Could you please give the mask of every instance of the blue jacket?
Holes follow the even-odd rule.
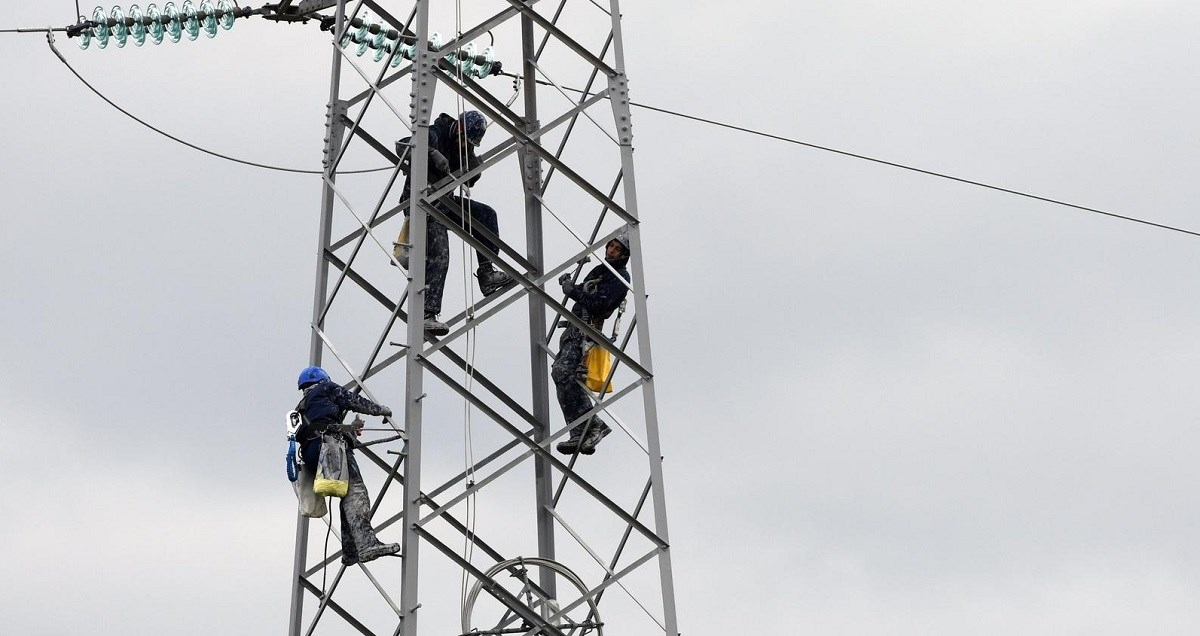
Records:
[[[465,152],[466,167],[463,164],[462,147],[455,144],[450,131],[457,120],[452,116],[442,112],[430,125],[428,129],[429,148],[431,152],[436,151],[445,156],[452,172],[463,172],[476,167],[481,163],[476,155],[474,146],[467,144]],[[430,159],[428,171],[428,181],[432,184],[449,175],[438,170]],[[407,197],[410,187],[411,175],[406,177],[403,191]],[[466,185],[473,186],[478,180],[481,175],[476,175],[467,181]]]
[[[590,322],[599,328],[608,317],[618,308],[628,292],[625,282],[630,281],[630,276],[626,268],[628,257],[607,261],[624,278],[624,283],[603,264],[597,265],[587,275],[567,296],[575,302],[571,309],[572,313]]]
[[[381,415],[390,414],[390,410],[348,390],[330,380],[322,380],[304,389],[304,396],[296,409],[305,417],[305,422],[297,432],[297,440],[302,442],[317,437],[331,425],[341,424],[348,410],[369,415]]]

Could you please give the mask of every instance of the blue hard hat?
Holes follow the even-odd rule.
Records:
[[[306,386],[324,380],[328,380],[329,376],[325,370],[317,366],[309,366],[301,371],[297,383],[300,390]]]
[[[480,112],[474,110],[470,110],[462,113],[459,117],[458,123],[460,130],[465,131],[465,136],[468,142],[474,146],[479,146],[486,131],[487,124],[485,118]]]

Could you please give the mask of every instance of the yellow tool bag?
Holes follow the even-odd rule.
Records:
[[[585,359],[587,370],[586,385],[588,389],[594,392],[613,392],[613,387],[611,383],[605,386],[613,367],[613,358],[610,352],[602,346],[593,344],[588,350]]]
[[[607,349],[594,343],[589,343],[585,352],[583,362],[587,370],[585,384],[590,391],[608,393],[614,391],[611,381],[606,387],[605,384],[612,372],[614,364],[612,355]],[[609,341],[615,343],[620,329],[620,323],[626,307],[626,301],[623,299],[619,307]]]
[[[332,496],[342,498],[347,493],[349,476],[345,439],[341,435],[333,434],[324,434],[322,438],[322,442],[316,477],[313,484],[313,493],[322,497]]]

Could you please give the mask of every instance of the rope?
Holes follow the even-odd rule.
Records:
[[[55,46],[52,35],[44,28],[42,31],[47,31],[47,41],[51,50],[66,67],[89,89],[104,101],[117,110],[131,119],[151,130],[171,140],[206,154],[222,159],[245,165],[271,170],[290,173],[323,175],[325,171],[317,170],[308,170],[276,166],[240,159],[213,151],[181,139],[154,126],[121,107],[107,97],[80,75]],[[376,172],[393,169],[393,165],[379,168],[371,169],[341,171],[340,174],[355,174]]]
[[[467,488],[473,487],[475,482],[472,419],[473,405],[464,397],[463,402],[463,423],[464,475]],[[472,492],[464,499],[466,533],[464,534],[463,559],[466,564],[472,562],[477,518],[477,496]],[[462,95],[456,97],[457,117],[454,125],[458,130],[453,141],[458,157],[460,169],[465,171],[470,153],[469,144],[463,124],[463,116],[466,105]],[[470,322],[475,317],[470,313],[475,304],[474,289],[471,280],[469,264],[471,250],[466,241],[461,241],[461,271],[467,310],[466,320]],[[464,346],[465,352],[464,384],[468,392],[473,392],[474,371],[477,336],[473,325],[465,334]],[[473,216],[470,212],[471,203],[469,186],[463,182],[458,189],[459,217],[469,235],[473,230]],[[470,579],[468,571],[464,566],[460,580],[460,606],[467,600]],[[462,0],[455,0],[455,24],[456,38],[462,39]],[[455,65],[459,82],[463,81],[462,63]]]

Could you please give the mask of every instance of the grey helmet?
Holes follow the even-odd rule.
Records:
[[[631,253],[631,245],[629,237],[628,229],[622,229],[614,238],[613,240],[618,241],[622,246],[624,248],[625,256],[629,256]]]

